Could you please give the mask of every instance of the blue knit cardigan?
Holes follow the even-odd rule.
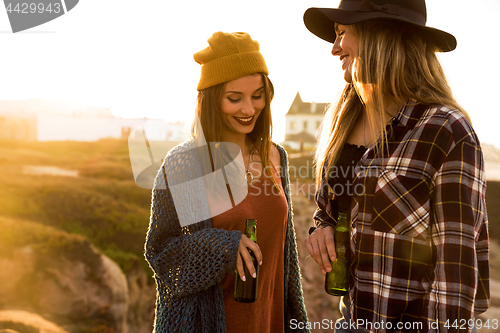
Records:
[[[157,288],[157,294],[154,332],[159,333],[176,332],[183,333],[226,332],[224,304],[221,282],[226,273],[235,271],[241,233],[237,231],[230,231],[212,228],[210,218],[197,223],[181,226],[177,212],[180,204],[187,206],[182,208],[184,216],[189,211],[193,216],[207,209],[205,192],[196,186],[189,188],[189,195],[180,203],[176,201],[174,206],[172,178],[177,183],[190,181],[202,175],[195,151],[194,141],[187,141],[169,151],[157,176],[153,190],[150,223],[145,246],[145,256],[154,272]],[[292,332],[291,322],[307,324],[307,317],[303,299],[292,214],[287,154],[281,146],[277,145],[281,161],[281,180],[288,205],[288,216],[284,254],[284,280],[285,332]],[[293,332],[309,332],[308,329],[295,329]]]

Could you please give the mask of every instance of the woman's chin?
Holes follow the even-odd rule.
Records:
[[[352,76],[350,72],[351,71],[346,70],[344,73],[344,80],[348,83],[352,83],[353,79],[352,81]]]

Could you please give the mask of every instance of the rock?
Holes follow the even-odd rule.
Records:
[[[26,228],[12,228],[27,233],[29,228],[38,228],[37,233],[45,236],[39,241],[12,247],[7,250],[0,248],[0,309],[16,309],[29,311],[38,314],[71,332],[112,332],[127,333],[128,289],[126,277],[117,264],[101,253],[83,237],[77,237],[49,227],[23,221]],[[0,228],[5,231],[9,226],[0,221]],[[20,234],[14,237],[24,237]],[[52,230],[54,235],[50,237]]]
[[[29,333],[33,332],[42,333],[69,333],[57,325],[45,319],[39,315],[25,311],[11,310],[0,310],[0,317],[0,333],[17,333],[24,332]]]
[[[154,281],[148,281],[148,277],[143,268],[137,260],[133,265],[132,269],[126,272],[129,289],[129,306],[127,315],[128,327],[129,333],[151,333],[153,329],[156,299],[156,286]],[[152,276],[153,271],[150,271]]]

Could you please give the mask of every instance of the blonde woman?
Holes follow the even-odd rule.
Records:
[[[480,143],[467,114],[454,99],[435,52],[451,52],[456,46],[456,39],[446,32],[426,26],[425,0],[375,1],[342,0],[337,8],[309,8],[304,15],[305,26],[315,35],[333,44],[332,54],[340,59],[347,84],[338,102],[327,111],[316,157],[317,209],[314,218],[316,226],[306,240],[306,247],[324,275],[331,270],[330,260],[335,260],[334,228],[339,211],[347,212],[351,220],[350,290],[341,303],[342,318],[337,324],[337,331],[414,332],[468,331],[474,329],[474,318],[489,307],[489,245],[485,199],[485,185],[483,157]]]
[[[304,327],[307,320],[302,295],[289,186],[287,155],[283,148],[271,142],[272,123],[270,105],[273,95],[273,87],[268,77],[268,70],[258,44],[246,33],[230,33],[216,32],[208,41],[209,46],[194,55],[195,61],[202,65],[198,90],[197,119],[193,125],[192,138],[171,150],[167,155],[156,179],[153,195],[150,225],[146,239],[145,256],[154,272],[158,291],[154,332],[239,332],[288,332],[297,326]],[[235,270],[242,279],[254,279],[256,271],[248,250],[255,252],[259,265],[257,301],[250,303],[239,303],[234,300]],[[257,219],[257,245],[244,235],[246,219]],[[248,267],[250,275],[245,277],[243,265]],[[293,332],[309,332],[304,328]]]

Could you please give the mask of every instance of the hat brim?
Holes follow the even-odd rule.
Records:
[[[363,21],[376,18],[382,18],[391,19],[407,23],[421,30],[425,37],[436,45],[442,53],[454,50],[457,45],[456,37],[444,31],[438,29],[420,25],[407,21],[396,15],[390,13],[380,12],[363,12],[330,8],[317,8],[313,7],[306,10],[303,17],[304,23],[309,31],[320,38],[331,43],[335,43],[336,35],[334,27],[335,23],[345,25],[349,25]]]

